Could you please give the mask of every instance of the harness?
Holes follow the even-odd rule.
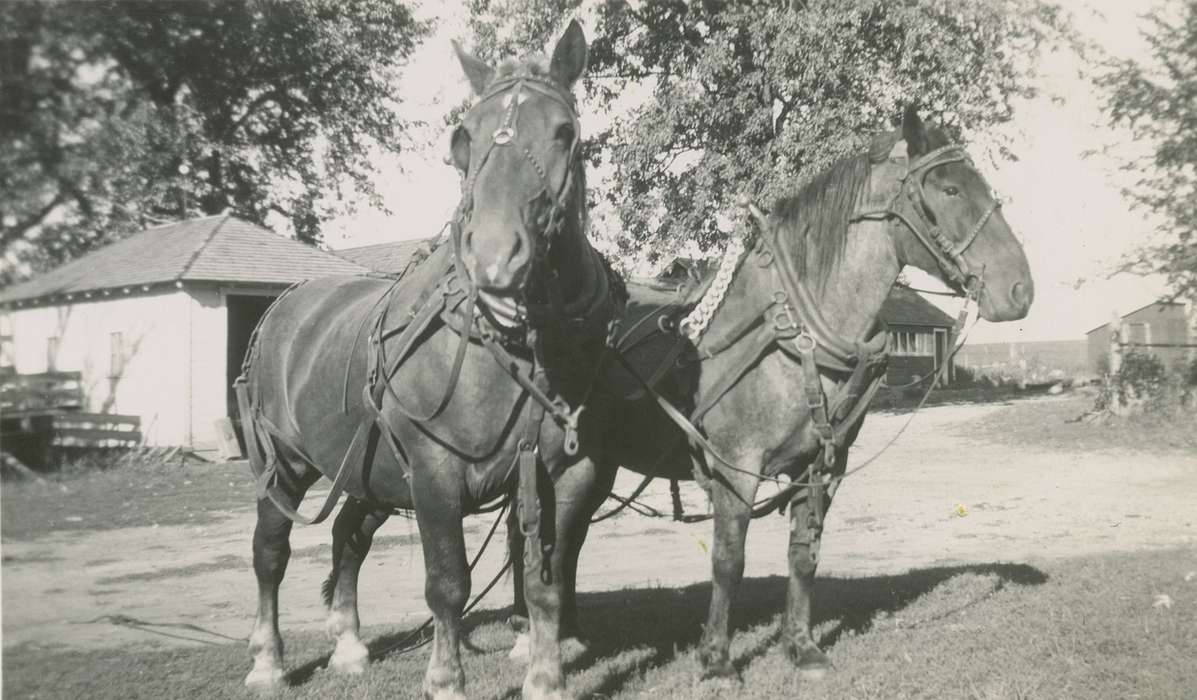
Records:
[[[833,491],[846,474],[832,475],[837,456],[849,431],[862,417],[885,376],[888,359],[888,335],[882,323],[868,340],[856,341],[839,336],[819,310],[807,283],[780,257],[779,231],[756,206],[745,200],[740,204],[749,210],[759,230],[748,256],[743,241],[733,240],[703,298],[678,322],[656,308],[636,321],[617,346],[616,358],[642,386],[629,400],[648,394],[687,437],[693,453],[709,457],[718,467],[784,484],[773,477],[741,468],[720,454],[701,431],[701,420],[762,357],[777,348],[798,362],[803,374],[804,401],[819,442],[819,452],[803,474],[797,475],[775,495],[753,505],[752,517],[757,518],[805,498],[809,508],[804,537],[811,565],[816,563],[825,510],[825,494]],[[900,189],[885,208],[858,214],[850,221],[899,219],[931,253],[951,281],[965,290],[965,302],[951,336],[959,334],[969,309],[983,286],[983,269],[975,275],[963,255],[1001,204],[995,199],[959,242],[950,238],[935,223],[926,202],[923,181],[930,169],[952,162],[970,162],[960,146],[945,146],[916,159],[903,177]],[[670,368],[689,362],[701,362],[734,349],[740,359],[718,377],[687,417],[657,392],[656,385]],[[771,274],[773,292],[752,312],[734,321],[713,339],[705,333],[737,271],[750,261]],[[645,380],[622,354],[658,332],[678,335],[663,361]],[[710,470],[701,459],[693,459],[694,479],[709,489]],[[833,396],[825,395],[822,379],[824,373],[842,378]],[[698,356],[689,359],[682,357],[689,346]],[[655,316],[656,328],[646,323]]]
[[[256,396],[251,396],[247,379],[258,348],[256,329],[235,387],[251,466],[257,479],[259,498],[269,498],[289,519],[304,524],[319,523],[330,514],[354,466],[359,466],[369,457],[368,446],[383,438],[401,468],[409,464],[382,412],[384,399],[408,420],[421,425],[440,417],[454,394],[470,342],[483,346],[523,390],[519,401],[525,403],[522,432],[510,470],[518,467],[518,493],[521,530],[547,552],[553,546],[540,544],[540,511],[537,476],[543,420],[550,416],[564,431],[563,451],[572,456],[579,450],[578,424],[616,330],[626,296],[620,278],[598,252],[587,248],[594,285],[574,299],[564,300],[556,270],[547,263],[553,241],[560,236],[570,211],[566,200],[579,198],[574,170],[579,167],[577,139],[572,144],[561,183],[550,183],[546,170],[527,145],[519,141],[516,126],[521,95],[529,89],[567,106],[576,133],[577,117],[572,98],[551,80],[530,74],[499,78],[480,99],[479,106],[502,95],[511,96],[502,120],[476,167],[472,167],[463,186],[463,195],[449,228],[453,259],[407,309],[399,309],[395,296],[402,280],[397,278],[378,298],[363,323],[369,323],[366,380],[360,394],[366,413],[347,448],[324,503],[314,517],[304,517],[288,504],[279,484],[287,470],[281,470],[274,442],[278,441],[314,467],[313,461],[263,414]],[[527,203],[546,197],[550,204],[535,223],[539,232],[532,269],[543,274],[530,276],[530,287],[519,301],[505,305],[502,299],[482,295],[470,280],[462,260],[462,230],[472,216],[478,177],[496,148],[516,147],[538,176],[543,186]],[[393,387],[394,377],[438,322],[460,336],[441,400],[422,408],[409,405]],[[579,403],[572,409],[551,378],[557,369],[546,333],[577,361],[584,343],[601,337],[603,350],[584,380]],[[349,413],[350,378],[347,365],[342,402],[344,413]]]
[[[953,285],[969,291],[973,279],[979,278],[981,272],[975,272],[962,255],[972,245],[988,221],[1002,204],[996,196],[968,232],[957,241],[948,237],[937,223],[926,201],[924,182],[928,173],[936,167],[955,162],[962,162],[972,167],[972,161],[960,145],[945,145],[920,156],[910,163],[899,189],[886,207],[857,214],[852,221],[896,218],[903,222],[932,256]]]

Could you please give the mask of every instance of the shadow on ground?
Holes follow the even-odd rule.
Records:
[[[567,664],[566,672],[572,674],[638,649],[636,663],[612,663],[610,671],[587,690],[594,697],[610,696],[620,691],[632,677],[650,668],[666,665],[699,643],[710,597],[709,582],[678,588],[631,589],[579,595],[580,620],[588,650]],[[850,578],[817,578],[814,604],[816,626],[828,627],[818,639],[824,650],[832,647],[845,634],[864,633],[878,616],[900,612],[917,599],[953,577],[968,574],[997,577],[996,590],[1008,585],[1041,585],[1049,579],[1041,570],[1024,564],[985,564],[921,569],[897,575]],[[736,633],[776,620],[784,608],[787,578],[775,576],[744,580],[732,620]],[[380,636],[369,643],[372,659],[384,659],[413,647],[412,641],[432,636],[418,628]],[[741,672],[778,642],[779,630],[772,630],[735,654],[735,664]],[[465,640],[474,629],[506,621],[511,613],[510,607],[470,615],[465,624]],[[295,667],[288,675],[290,685],[303,685],[328,662],[328,653]],[[505,654],[506,650],[467,648],[467,654]],[[509,688],[501,697],[519,697],[519,686]],[[962,607],[974,606],[988,596],[966,602]]]
[[[653,652],[647,661],[614,671],[589,690],[594,697],[610,696],[621,690],[630,678],[649,668],[665,665],[699,643],[710,597],[710,584],[698,584],[676,589],[636,589],[578,596],[581,621],[589,650],[570,664],[567,672],[576,671],[630,649],[647,648]],[[817,578],[814,597],[815,625],[834,622],[817,640],[825,650],[831,648],[844,634],[865,632],[879,615],[897,612],[946,581],[961,574],[992,575],[998,579],[997,588],[1007,585],[1041,585],[1049,579],[1040,569],[1023,564],[986,564],[920,569],[898,575],[851,578]],[[780,576],[744,580],[731,622],[736,633],[775,620],[784,609],[787,579]],[[775,630],[735,656],[734,663],[741,672],[778,641],[780,630]],[[974,599],[965,606],[982,602]]]

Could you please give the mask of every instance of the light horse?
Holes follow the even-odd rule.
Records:
[[[738,677],[729,657],[729,613],[742,579],[747,528],[752,516],[790,508],[789,583],[783,630],[784,646],[804,676],[818,676],[830,668],[830,661],[811,636],[811,595],[825,514],[845,472],[848,450],[861,426],[867,406],[885,371],[887,335],[877,317],[901,269],[909,264],[935,275],[958,292],[976,297],[981,317],[994,322],[1024,318],[1033,299],[1033,285],[1024,251],[1001,214],[999,202],[960,146],[950,144],[940,131],[926,128],[913,108],[906,110],[900,131],[875,138],[869,152],[842,160],[812,180],[794,196],[780,200],[748,244],[733,243],[717,271],[707,275],[699,303],[641,285],[628,285],[631,298],[618,348],[623,359],[607,376],[613,392],[626,394],[615,409],[600,471],[606,489],[618,465],[654,477],[699,480],[713,503],[712,597],[700,651],[704,677]],[[784,486],[777,495],[756,502],[758,487],[767,480]],[[576,612],[565,611],[567,635],[576,626]],[[517,574],[516,618],[523,613]]]
[[[434,641],[422,691],[431,698],[463,697],[464,678],[459,651],[462,612],[471,588],[461,518],[515,492],[521,531],[528,536],[527,584],[533,643],[523,691],[526,697],[556,697],[565,692],[557,629],[565,547],[553,547],[556,538],[569,539],[603,495],[592,493],[605,419],[604,395],[591,392],[627,295],[620,280],[586,239],[586,197],[578,118],[570,90],[584,69],[587,47],[579,25],[572,23],[550,59],[506,63],[496,69],[456,48],[477,100],[452,135],[451,159],[464,175],[463,196],[447,244],[399,280],[342,276],[303,283],[279,298],[263,319],[237,387],[251,461],[259,477],[258,517],[252,553],[259,589],[258,615],[249,643],[254,665],[245,684],[270,687],[283,682],[283,645],[278,626],[278,592],[288,559],[291,524],[326,518],[342,491],[349,496],[334,525],[334,569],[324,590],[329,604],[328,631],[337,642],[329,667],[343,672],[362,672],[370,654],[360,639],[356,595],[358,573],[375,531],[394,509],[415,509],[426,568],[425,596],[434,618]],[[315,519],[296,512],[304,493],[323,473],[334,485]]]

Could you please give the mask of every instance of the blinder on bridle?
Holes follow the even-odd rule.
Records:
[[[947,145],[923,154],[910,163],[902,179],[900,188],[886,208],[857,214],[852,220],[877,220],[895,217],[902,221],[931,254],[952,284],[970,295],[979,294],[983,281],[984,267],[976,272],[963,256],[975,241],[991,217],[1001,207],[1001,199],[995,196],[973,226],[959,240],[947,235],[939,225],[935,212],[928,206],[924,185],[927,176],[934,168],[958,161],[972,167],[972,161],[960,145]]]
[[[499,127],[492,133],[490,142],[476,166],[457,163],[466,173],[462,199],[451,225],[453,242],[460,256],[460,232],[473,214],[475,193],[478,177],[496,148],[516,148],[538,177],[543,187],[528,200],[528,206],[543,196],[549,200],[549,209],[546,215],[537,217],[535,234],[536,256],[541,258],[563,227],[568,209],[566,203],[576,185],[574,173],[577,164],[579,137],[579,121],[573,97],[550,79],[532,75],[519,75],[495,81],[472,109],[478,108],[489,101],[505,94],[509,95],[509,100]],[[519,109],[525,89],[554,100],[566,108],[570,116],[571,138],[563,178],[556,186],[550,182],[548,171],[532,151],[528,144],[520,141],[517,126]],[[460,138],[469,136],[463,125],[459,125],[455,130],[452,138],[455,162]]]

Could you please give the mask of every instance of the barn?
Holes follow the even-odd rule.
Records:
[[[1194,315],[1192,307],[1182,302],[1156,301],[1119,317],[1126,342],[1140,351],[1155,355],[1170,369],[1179,369],[1193,356],[1197,341],[1195,334],[1190,332]],[[1109,372],[1113,323],[1105,323],[1086,332],[1088,347],[1088,357],[1091,370],[1098,375]]]
[[[335,274],[363,274],[366,268],[227,214],[173,223],[144,230],[23,283],[0,290],[0,366],[25,376],[52,372],[79,372],[86,411],[139,416],[146,444],[183,446],[198,450],[215,447],[218,435],[217,419],[233,414],[232,382],[236,377],[253,328],[272,300],[289,285],[305,279]]]
[[[890,340],[890,354],[886,382],[891,387],[914,382],[938,370],[945,361],[955,339],[951,337],[954,319],[914,291],[904,286],[895,285],[883,305],[879,317],[889,326]],[[946,384],[955,380],[955,366],[947,368]]]

